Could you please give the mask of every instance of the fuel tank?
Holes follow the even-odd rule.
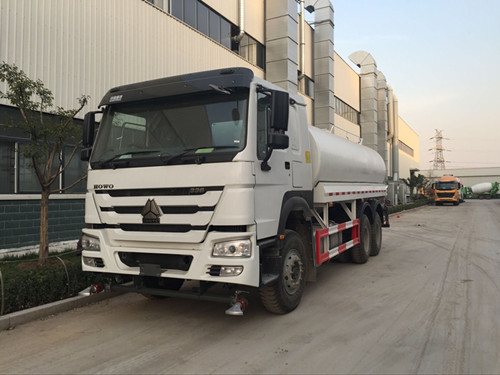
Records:
[[[313,187],[319,182],[363,183],[385,183],[387,176],[385,163],[381,156],[375,151],[368,147],[357,144],[345,139],[332,134],[325,130],[311,126],[309,126],[311,153],[311,159],[313,174]]]

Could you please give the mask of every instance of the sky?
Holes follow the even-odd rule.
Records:
[[[432,138],[437,130],[442,130],[444,154],[446,169],[486,167],[500,167],[500,0],[332,0],[334,8],[334,40],[336,52],[359,73],[359,69],[347,57],[352,53],[359,50],[368,51],[376,61],[378,70],[383,72],[399,101],[399,115],[420,137],[420,169],[431,169],[433,164],[435,142]]]

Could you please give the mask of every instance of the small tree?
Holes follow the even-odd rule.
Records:
[[[48,212],[49,196],[54,193],[58,193],[70,189],[87,177],[81,177],[65,188],[55,188],[51,186],[66,169],[70,164],[80,145],[79,135],[81,134],[81,128],[75,125],[73,120],[76,114],[80,112],[88,100],[88,96],[82,95],[78,100],[79,108],[71,110],[66,110],[60,107],[53,108],[53,93],[45,87],[42,81],[30,79],[23,71],[13,64],[3,62],[0,66],[0,81],[6,84],[7,89],[5,93],[0,90],[0,98],[8,100],[11,104],[19,109],[21,116],[19,120],[13,122],[9,125],[23,130],[29,140],[27,144],[22,147],[20,154],[32,161],[31,165],[37,178],[41,189],[39,264],[44,265],[49,255],[48,244]],[[69,144],[74,145],[68,160],[63,160],[63,148]]]
[[[410,199],[414,200],[413,199],[414,193],[414,189],[426,188],[429,184],[429,180],[424,176],[420,174],[416,175],[412,173],[409,179],[404,178],[402,179],[406,186],[408,186],[410,190]]]

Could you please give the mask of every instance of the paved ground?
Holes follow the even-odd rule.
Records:
[[[322,268],[317,282],[308,286],[302,302],[296,311],[284,317],[267,313],[256,298],[251,299],[249,308],[243,318],[224,316],[221,304],[171,299],[152,301],[137,295],[128,294],[17,327],[13,330],[0,332],[0,373],[7,373],[263,373],[385,373],[418,373],[477,374],[500,373],[500,201],[469,201],[459,206],[425,207],[392,218],[392,227],[384,231],[383,251],[364,265],[344,264],[329,264]]]

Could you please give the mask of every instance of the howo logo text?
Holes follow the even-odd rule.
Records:
[[[112,189],[114,188],[114,185],[112,184],[94,184],[94,188],[95,190]]]

